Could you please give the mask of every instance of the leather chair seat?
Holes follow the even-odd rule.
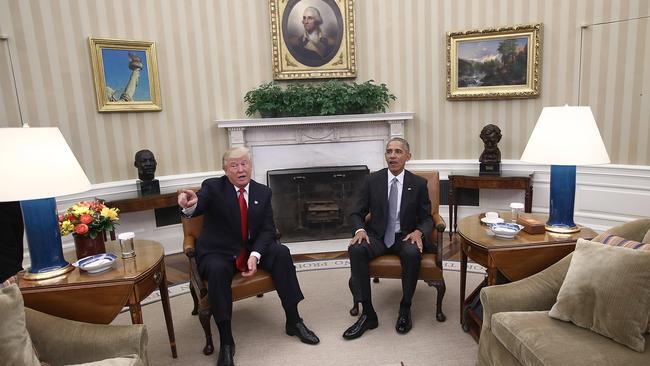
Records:
[[[262,269],[258,269],[256,273],[251,277],[244,277],[238,272],[233,279],[232,284],[232,291],[233,301],[235,301],[258,295],[269,291],[273,291],[275,287],[270,273]]]
[[[401,279],[401,270],[402,272],[399,256],[391,254],[377,257],[370,262],[370,273],[371,277]],[[419,280],[434,280],[442,278],[443,274],[442,269],[437,266],[436,261],[436,255],[432,253],[424,253],[422,257]]]

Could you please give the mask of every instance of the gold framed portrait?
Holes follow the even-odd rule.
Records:
[[[334,78],[351,78],[356,77],[355,43],[354,30],[354,0],[269,0],[271,19],[272,51],[273,59],[273,76],[275,80]]]
[[[155,43],[151,41],[143,41],[97,38],[89,37],[89,41],[98,112],[161,111],[162,107],[157,64]]]
[[[452,100],[477,99],[532,98],[539,96],[541,84],[542,23],[447,33],[447,99]]]

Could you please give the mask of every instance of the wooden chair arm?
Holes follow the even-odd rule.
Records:
[[[188,258],[194,257],[195,255],[195,244],[196,240],[197,239],[192,236],[185,236],[183,242],[183,250],[185,254]]]
[[[440,232],[444,232],[446,228],[446,224],[444,220],[440,214],[436,213],[432,215],[435,229]]]

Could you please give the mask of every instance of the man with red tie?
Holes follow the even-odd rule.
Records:
[[[232,301],[231,284],[233,276],[239,271],[246,277],[251,276],[257,271],[258,266],[270,272],[286,315],[286,334],[298,336],[303,343],[318,344],[320,339],[306,327],[298,312],[297,305],[304,297],[300,288],[289,249],[275,240],[275,228],[271,203],[271,191],[268,187],[251,180],[252,166],[249,149],[242,147],[228,149],[223,157],[222,164],[227,176],[215,178],[206,179],[197,193],[190,190],[182,190],[178,197],[178,203],[183,209],[183,213],[188,216],[205,215],[203,229],[197,242],[196,251],[199,271],[202,278],[207,279],[214,318],[220,333],[220,350],[217,365],[234,365],[233,357],[235,352],[235,347],[231,329]]]

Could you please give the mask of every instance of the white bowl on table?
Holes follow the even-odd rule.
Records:
[[[111,253],[102,253],[96,255],[85,257],[71,264],[89,273],[97,273],[105,271],[111,268],[113,264],[117,257]]]
[[[508,223],[502,222],[504,223],[495,223],[489,225],[490,229],[495,236],[499,238],[506,239],[513,239],[523,228],[523,226],[518,224],[512,223]]]

